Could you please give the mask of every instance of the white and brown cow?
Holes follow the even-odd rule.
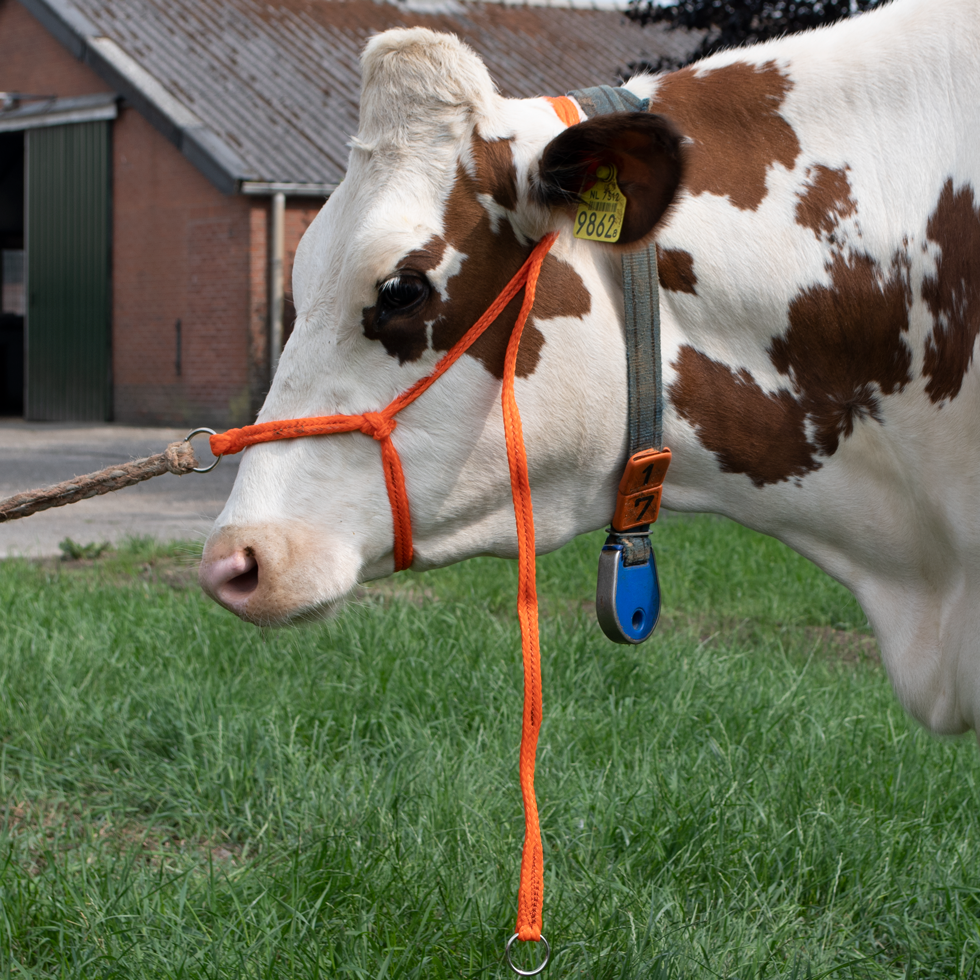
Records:
[[[545,264],[521,352],[516,392],[523,416],[540,551],[609,522],[626,453],[626,379],[619,249],[574,239],[570,201],[597,162],[614,162],[629,203],[625,239],[636,243],[655,234],[660,256],[667,442],[674,454],[663,501],[675,511],[715,511],[785,541],[853,591],[871,620],[897,695],[914,716],[935,732],[962,732],[980,722],[980,371],[974,357],[980,319],[980,6],[977,0],[895,0],[889,6],[823,30],[718,55],[670,75],[634,77],[626,87],[651,101],[650,117],[603,116],[566,129],[547,100],[500,98],[479,58],[456,38],[419,29],[390,31],[371,40],[364,54],[361,120],[346,179],[305,234],[293,275],[298,320],[259,420],[378,410],[425,373],[484,310],[546,231],[562,233]],[[235,488],[207,544],[200,577],[207,592],[253,622],[280,622],[332,610],[358,583],[392,571],[392,521],[376,443],[357,433],[263,444],[246,450]],[[483,340],[401,416],[394,438],[404,464],[413,520],[416,568],[439,566],[478,554],[516,555],[516,540],[498,398],[504,345],[516,313],[516,300]]]

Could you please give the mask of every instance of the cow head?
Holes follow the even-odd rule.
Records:
[[[679,137],[662,117],[637,113],[598,118],[566,129],[546,99],[512,100],[499,97],[480,58],[453,36],[414,29],[390,31],[371,40],[364,54],[360,130],[352,141],[348,174],[305,234],[296,256],[293,287],[298,318],[258,421],[379,410],[425,374],[480,316],[550,229],[562,234],[544,264],[518,358],[516,395],[522,411],[539,544],[546,551],[609,520],[625,452],[626,390],[618,248],[641,245],[670,204],[681,177]],[[233,491],[208,541],[201,570],[202,585],[216,600],[254,623],[278,622],[328,611],[358,583],[393,570],[392,520],[376,442],[359,432],[270,443],[246,449]],[[400,415],[394,438],[405,472],[412,517],[416,569],[438,566],[479,554],[514,556],[517,548],[501,419],[500,384],[505,346],[520,307],[519,295],[461,361]],[[628,205],[620,246],[606,247],[574,240],[571,231],[575,202],[587,176],[603,163],[615,163]]]

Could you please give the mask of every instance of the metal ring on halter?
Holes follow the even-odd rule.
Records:
[[[535,976],[541,973],[548,965],[550,958],[550,945],[547,940],[542,934],[540,941],[544,943],[545,949],[545,953],[543,961],[533,970],[526,971],[519,968],[512,962],[511,955],[511,947],[515,940],[519,938],[518,933],[514,933],[508,940],[505,946],[505,957],[508,965],[515,974],[526,977]]]
[[[205,427],[201,427],[193,430],[185,437],[184,441],[189,442],[195,436],[199,434],[206,433],[210,435],[216,435],[215,430]],[[216,456],[212,464],[206,467],[194,467],[192,471],[198,473],[206,473],[211,471],[221,460],[222,456]]]

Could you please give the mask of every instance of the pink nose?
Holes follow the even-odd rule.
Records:
[[[247,602],[259,586],[259,565],[250,547],[235,551],[226,557],[209,560],[205,558],[200,568],[199,577],[202,588],[220,603],[240,615],[244,614]]]

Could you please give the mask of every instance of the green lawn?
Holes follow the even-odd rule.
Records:
[[[251,628],[202,598],[193,582],[193,548],[137,543],[92,562],[0,562],[0,977],[147,978],[506,978],[501,945],[512,930],[523,824],[517,778],[521,677],[513,563],[481,558],[437,573],[406,574],[371,587],[332,623],[274,632]],[[636,649],[611,644],[601,635],[590,608],[600,536],[589,536],[540,561],[545,708],[537,782],[546,860],[545,932],[555,948],[549,978],[966,978],[980,975],[978,751],[974,740],[935,740],[906,719],[890,691],[860,609],[845,591],[779,544],[718,519],[668,517],[655,529],[666,609],[656,638]]]

